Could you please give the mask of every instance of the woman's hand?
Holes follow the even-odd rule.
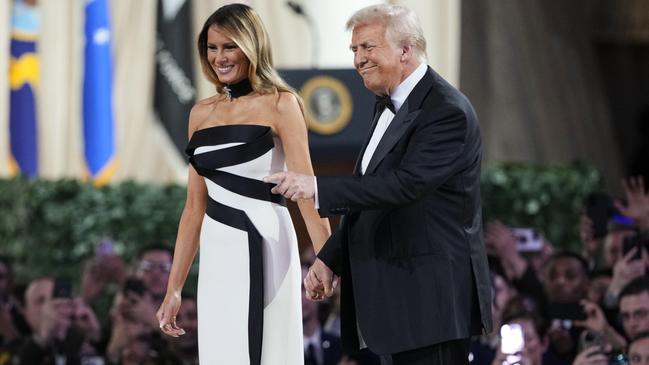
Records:
[[[181,294],[167,293],[156,315],[159,323],[159,326],[162,332],[172,337],[178,337],[182,335],[186,332],[176,324],[176,317],[181,305]]]

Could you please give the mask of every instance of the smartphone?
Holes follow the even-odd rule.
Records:
[[[604,347],[605,343],[606,343],[605,339],[602,334],[586,330],[581,333],[579,340],[579,350],[580,352],[584,350],[592,347],[596,347],[600,348]]]
[[[501,352],[507,356],[506,360],[508,364],[518,363],[521,359],[520,352],[522,352],[524,348],[524,337],[522,325],[513,323],[514,324],[506,324],[500,327],[501,345]]]
[[[587,314],[584,309],[582,305],[578,303],[558,303],[554,302],[547,305],[547,312],[550,318],[554,320],[566,321],[583,320],[587,319]]]
[[[643,247],[641,242],[638,238],[637,234],[625,237],[623,241],[623,255],[627,255],[634,247],[637,248],[636,252],[632,258],[632,260],[636,260],[641,259],[642,251]]]
[[[516,237],[517,243],[517,250],[520,252],[538,252],[542,250],[543,246],[543,240],[542,236],[539,231],[533,228],[526,227],[524,228],[512,228],[512,234]]]
[[[608,194],[601,192],[595,192],[588,195],[585,202],[585,212],[593,224],[593,233],[595,238],[600,238],[605,236],[607,232],[607,225],[609,219],[615,210],[612,199]]]
[[[71,282],[68,278],[64,277],[57,277],[54,282],[53,298],[72,298],[72,287]]]
[[[634,248],[637,248],[636,252],[632,258],[634,260],[641,259],[642,255],[642,250],[646,250],[649,254],[649,240],[646,234],[637,233],[630,236],[625,237],[623,241],[623,254],[625,255]]]
[[[123,289],[124,294],[125,293],[133,293],[141,297],[146,291],[147,290],[145,285],[144,282],[139,279],[135,278],[129,278],[125,281]]]

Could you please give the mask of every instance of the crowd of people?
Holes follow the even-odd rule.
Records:
[[[355,65],[367,88],[377,96],[372,132],[352,176],[313,178],[301,101],[273,69],[267,35],[257,14],[247,5],[231,4],[218,9],[207,20],[197,42],[204,71],[219,93],[196,104],[190,116],[188,199],[182,216],[175,250],[164,242],[144,246],[133,263],[126,263],[106,241],[98,244],[95,255],[86,261],[78,279],[52,275],[14,284],[11,258],[0,257],[0,364],[126,364],[194,364],[205,363],[302,364],[302,345],[305,365],[454,364],[469,363],[483,365],[596,365],[649,363],[649,195],[641,177],[623,181],[624,201],[596,193],[584,203],[579,228],[582,247],[575,251],[560,250],[567,242],[549,242],[534,228],[509,227],[505,222],[481,222],[479,179],[482,155],[477,117],[467,99],[426,65],[425,40],[414,11],[398,6],[378,5],[360,9],[349,21]],[[280,196],[298,202],[317,255],[310,248],[302,251],[302,324],[298,318],[299,266],[291,218]],[[181,292],[200,240],[204,241],[198,296]],[[340,228],[332,234],[327,220],[318,216],[344,215]]]
[[[176,338],[161,335],[155,314],[165,292],[172,260],[172,249],[165,244],[157,243],[142,248],[130,268],[118,254],[100,251],[85,262],[79,280],[58,276],[54,273],[50,276],[38,277],[24,284],[14,282],[11,259],[7,257],[0,257],[0,364],[81,364],[90,365],[113,364],[198,364],[196,298],[190,294],[184,295],[179,319],[188,335]],[[103,247],[108,243],[104,242],[97,247]]]
[[[485,243],[489,252],[493,294],[492,310],[496,331],[474,341],[471,354],[472,364],[498,365],[512,363],[543,365],[647,364],[649,359],[649,196],[641,178],[629,178],[622,183],[626,199],[616,201],[605,194],[593,194],[585,203],[579,226],[581,245],[579,252],[557,250],[555,245],[541,237],[542,244],[532,251],[526,250],[525,237],[519,237],[512,228],[500,222],[487,223],[484,230]],[[502,325],[520,324],[523,334],[523,351],[518,354],[503,353],[501,334],[498,330]]]
[[[582,245],[580,252],[561,251],[541,236],[542,245],[531,251],[526,250],[515,230],[500,222],[487,223],[483,232],[489,253],[492,284],[492,312],[496,330],[473,341],[470,358],[472,364],[499,365],[509,362],[531,365],[647,364],[649,360],[649,221],[649,195],[640,179],[628,179],[624,185],[625,203],[609,203],[607,220],[603,223],[588,214],[588,207],[584,207],[579,228]],[[155,313],[165,294],[173,253],[170,246],[160,243],[143,247],[134,262],[129,265],[117,254],[100,250],[85,262],[79,280],[69,280],[55,275],[36,278],[27,283],[14,283],[11,258],[0,256],[0,364],[198,364],[196,297],[188,293],[184,294],[177,320],[187,334],[176,338],[161,335]],[[341,347],[337,294],[328,301],[314,302],[308,299],[303,291],[302,306],[305,365],[379,365],[379,359],[369,351],[345,355]],[[522,328],[524,344],[519,354],[502,353],[500,326],[517,323]],[[313,251],[307,248],[301,255],[303,276],[315,259]]]

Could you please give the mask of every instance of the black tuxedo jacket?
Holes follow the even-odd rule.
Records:
[[[343,346],[347,350],[358,349],[357,324],[368,347],[377,354],[392,354],[491,331],[490,283],[485,248],[482,240],[480,190],[481,143],[478,121],[472,106],[465,96],[429,68],[395,116],[378,145],[364,175],[359,173],[364,147],[357,162],[354,176],[317,178],[320,216],[344,214],[341,223],[317,256],[341,277],[341,325]]]

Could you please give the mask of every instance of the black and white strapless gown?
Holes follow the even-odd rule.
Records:
[[[303,347],[301,301],[301,270],[299,260],[297,238],[283,197],[269,193],[273,185],[262,182],[264,176],[285,170],[285,158],[280,140],[273,135],[269,126],[237,124],[212,127],[196,131],[191,138],[187,150],[191,163],[199,174],[204,177],[208,192],[208,201],[200,235],[200,261],[197,298],[199,357],[201,364],[252,365],[284,365],[303,364]]]

